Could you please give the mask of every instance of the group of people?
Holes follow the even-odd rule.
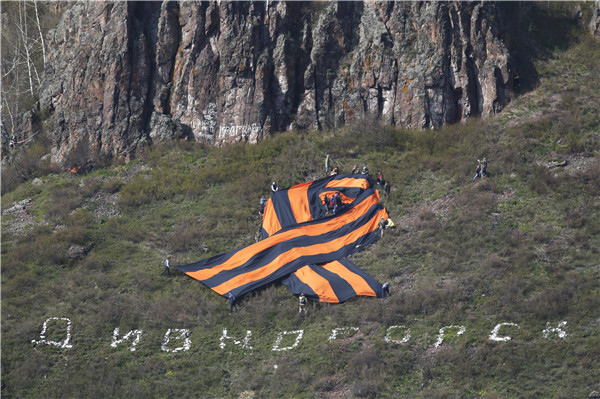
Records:
[[[328,213],[337,214],[344,205],[340,192],[337,192],[329,198],[326,194],[324,198]],[[376,181],[378,190],[383,186],[385,196],[389,195],[390,191],[390,185],[385,180],[382,172],[378,172]],[[334,175],[339,173],[339,168],[336,166],[331,169],[330,157],[327,153],[325,163],[325,169],[326,175]],[[236,297],[231,291],[226,295],[229,303],[229,310],[230,314],[237,311]],[[302,293],[299,297],[299,314],[306,312],[305,307],[307,303],[307,297]],[[170,256],[168,256],[164,262],[164,269],[161,275],[171,276],[171,271]],[[260,197],[259,213],[263,215],[268,199],[264,195]],[[394,227],[393,222],[389,219],[381,225],[382,229],[387,228]],[[278,185],[274,179],[270,186],[271,192],[274,193],[278,191]],[[383,297],[389,295],[389,283],[383,285]],[[363,166],[361,173],[367,175],[369,174],[367,166]],[[358,166],[355,164],[352,170],[352,174],[358,174]]]
[[[330,197],[326,196],[324,198],[324,204],[326,208],[326,213],[331,214],[337,214],[341,207],[343,207],[343,202],[339,193],[337,193]],[[391,190],[391,185],[385,180],[382,172],[378,170],[376,181],[377,189],[383,189],[384,196],[389,197]],[[329,154],[326,154],[325,163],[325,173],[328,177],[339,173],[339,166],[331,167],[331,158]],[[263,215],[268,199],[264,195],[260,197],[259,210],[259,214]],[[274,179],[270,186],[271,192],[272,194],[278,191],[278,184]],[[359,174],[359,168],[357,164],[354,164],[351,174]],[[365,175],[369,175],[369,171],[367,166],[364,165],[360,173]]]
[[[385,180],[381,171],[378,171],[376,180],[377,188],[379,189],[383,188],[383,191],[386,196],[389,196],[391,189],[390,184]],[[326,154],[325,163],[325,175],[334,175],[339,173],[339,169],[337,166],[331,169],[331,163],[329,154]],[[359,169],[358,164],[354,164],[350,174],[359,174],[369,175],[369,170],[367,166],[363,166],[362,170]]]
[[[357,164],[354,164],[353,168],[351,172],[351,174],[359,174],[359,169]],[[363,166],[362,170],[360,173],[362,174],[369,175],[369,171],[367,167],[368,166]]]
[[[337,214],[344,204],[340,193],[336,192],[332,197],[324,196],[325,205],[328,213]],[[473,179],[482,178],[487,175],[487,158],[477,159],[478,164]],[[386,197],[389,196],[391,188],[389,183],[385,179],[382,172],[378,171],[376,180],[377,188],[383,187],[383,192]],[[333,175],[339,173],[338,167],[331,168],[330,157],[327,153],[325,161],[325,169],[326,175]],[[231,291],[227,295],[230,314],[237,311],[236,297]],[[389,217],[387,220],[382,217],[379,224],[383,236],[383,230],[396,227],[393,222]],[[306,313],[307,298],[303,292],[299,297],[299,314]],[[171,271],[170,256],[168,256],[164,262],[164,269],[161,275],[171,276]],[[390,295],[389,290],[389,282],[382,285],[382,291],[381,296],[384,298]],[[266,197],[263,195],[260,200],[260,214],[264,213],[265,208],[267,201]],[[273,180],[270,187],[273,194],[278,191],[278,184]],[[352,174],[359,174],[359,169],[356,163],[352,170]],[[363,166],[361,173],[367,175],[369,174],[367,166]]]
[[[392,219],[388,217],[387,219],[386,219],[382,217],[380,220],[379,224],[380,232],[381,237],[383,237],[383,233],[385,229],[389,229],[397,227],[395,225],[395,224]]]
[[[341,195],[339,192],[337,192],[329,198],[327,195],[324,195],[324,198],[323,198],[326,209],[326,214],[332,214],[334,215],[338,213],[338,212],[343,206],[344,205],[342,200]]]
[[[328,176],[339,174],[339,166],[336,166],[332,168],[331,164],[330,155],[326,153],[325,164],[325,175]],[[359,169],[357,164],[354,164],[351,174],[359,174]],[[369,173],[367,166],[363,166],[361,173],[366,175],[370,174]]]

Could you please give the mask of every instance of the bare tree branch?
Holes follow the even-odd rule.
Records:
[[[13,114],[11,111],[11,107],[6,98],[6,96],[1,96],[3,97],[2,100],[6,103],[6,107],[1,107],[3,111],[6,108],[7,113],[8,112],[10,120],[11,126],[11,127],[14,126],[14,119]],[[4,120],[4,118],[1,119]]]
[[[34,92],[32,75],[31,66],[31,59],[29,51],[29,47],[27,44],[27,27],[25,13],[25,1],[19,1],[19,20],[20,24],[17,27],[21,33],[23,45],[25,52],[26,58],[26,62],[28,70],[29,84],[31,96],[34,96]]]
[[[38,30],[40,37],[42,53],[43,56],[44,68],[45,66],[46,59],[45,44],[43,35],[39,18],[39,13],[37,5],[37,1],[34,1],[35,13],[37,24]]]

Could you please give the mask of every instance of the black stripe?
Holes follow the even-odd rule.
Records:
[[[288,290],[295,295],[299,295],[303,294],[310,300],[314,301],[319,302],[319,297],[313,289],[308,285],[303,282],[292,272],[290,275],[282,280],[282,283],[287,286]]]
[[[346,235],[368,223],[373,219],[382,208],[381,204],[375,204],[364,214],[358,219],[335,230],[316,236],[308,236],[302,235],[276,244],[260,252],[253,256],[245,263],[235,268],[223,271],[208,279],[202,281],[210,287],[215,287],[236,276],[241,273],[246,273],[263,267],[274,260],[277,256],[294,248],[310,246],[316,244],[328,242]],[[316,263],[324,263],[340,258],[335,258],[328,260],[316,260],[313,262],[308,262],[303,264]],[[354,247],[342,256],[346,256],[359,250],[360,249]],[[371,236],[367,234],[364,239],[371,241]],[[356,244],[363,246],[363,239],[359,238],[360,244]],[[212,264],[210,267],[216,266]]]
[[[191,272],[216,266],[225,262],[233,256],[237,252],[246,247],[242,247],[228,252],[227,253],[215,256],[189,264],[178,266],[175,267],[184,272]],[[369,194],[370,189],[364,192],[356,201],[337,215],[315,221],[310,221],[293,226],[281,229],[278,233],[297,228],[301,226],[323,223],[333,217],[337,217],[368,198],[373,193]],[[307,242],[311,242],[304,245],[297,241],[295,245],[303,246],[310,245],[320,242],[321,241],[310,241],[311,237],[310,236]],[[369,212],[368,210],[367,212],[357,220],[363,219]],[[292,239],[296,241],[306,236],[302,236]],[[356,224],[356,221],[351,224],[353,226],[359,226],[362,224]],[[274,247],[269,247],[262,252],[269,251]],[[257,253],[257,257],[261,255],[261,253]],[[381,209],[384,207],[380,204]],[[320,236],[314,236],[315,238]]]
[[[307,191],[307,198],[309,202],[309,208],[311,215],[314,220],[320,219],[324,215],[326,211],[326,207],[322,204],[320,200],[319,195],[327,181],[331,181],[328,179],[324,182],[325,179],[321,179],[321,180],[313,182],[309,187]]]
[[[174,267],[184,272],[191,272],[212,267],[215,265],[221,264],[225,262],[240,250],[236,249],[220,255],[213,256],[213,257],[198,261],[190,264],[175,266]]]
[[[292,210],[288,194],[288,189],[284,190],[281,190],[273,193],[272,198],[272,203],[276,214],[282,228],[296,225],[297,222],[293,213]]]
[[[309,187],[307,194],[309,205],[309,209],[314,220],[318,219],[324,215],[325,210],[319,198],[320,194],[327,191],[339,191],[352,198],[358,197],[365,189],[354,187],[326,187],[329,182],[336,180],[350,179],[361,180],[366,180],[370,182],[368,187],[372,187],[372,183],[366,176],[360,177],[351,174],[345,175],[337,175],[331,176],[313,182]]]
[[[314,220],[298,224],[293,213],[288,192],[291,188],[273,193],[271,200],[273,208],[282,228],[278,233],[300,228],[307,225],[316,225],[341,216],[374,194],[373,182],[370,177],[362,175],[334,175],[312,182],[308,187],[306,200]],[[375,231],[365,234],[343,247],[331,252],[301,256],[279,267],[276,271],[265,277],[248,283],[231,290],[235,296],[239,296],[273,281],[282,279],[300,291],[295,293],[303,293],[312,300],[319,300],[316,293],[291,273],[308,264],[314,266],[313,270],[329,281],[340,301],[344,301],[356,295],[350,284],[340,276],[315,265],[338,260],[350,270],[362,277],[377,294],[381,294],[381,284],[372,278],[351,262],[345,258],[377,240],[381,235],[378,227]],[[292,249],[331,241],[346,235],[372,221],[383,208],[382,204],[374,204],[356,220],[332,231],[328,231],[318,236],[298,236],[282,242],[278,242],[252,256],[247,262],[233,269],[223,271],[208,279],[200,281],[210,287],[216,287],[244,273],[259,269],[272,262],[277,256]],[[325,191],[341,191],[345,196],[356,199],[335,215],[323,218],[325,212],[318,195]],[[176,267],[186,273],[218,266],[228,261],[234,254],[249,247],[244,247],[200,261]],[[329,182],[344,179],[366,179],[369,183],[367,189],[352,187],[325,187]],[[268,234],[262,228],[263,238]]]
[[[325,263],[333,261],[349,255],[356,251],[355,244],[362,244],[363,238],[368,238],[370,233],[361,237],[355,242],[347,245],[333,252],[308,255],[299,257],[281,266],[275,273],[268,275],[261,279],[255,280],[243,285],[237,287],[231,290],[235,296],[239,296],[258,288],[264,285],[275,281],[287,275],[308,264]],[[209,284],[210,279],[201,281],[211,288],[221,284]],[[221,282],[227,281],[241,273],[239,271]]]
[[[335,273],[327,270],[321,266],[317,265],[310,265],[313,271],[328,281],[337,298],[339,302],[343,302],[350,298],[356,296],[357,294],[349,283],[344,279]]]
[[[382,284],[380,283],[368,274],[361,269],[355,264],[347,258],[339,259],[339,261],[342,265],[352,272],[360,276],[371,288],[375,292],[378,297],[382,297]],[[376,230],[377,234],[380,234],[379,230]]]

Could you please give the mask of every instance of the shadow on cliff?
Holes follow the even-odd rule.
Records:
[[[511,60],[510,67],[513,74],[518,73],[520,84],[513,88],[518,95],[532,90],[537,84],[539,80],[539,75],[534,65],[534,60],[542,60],[550,58],[555,51],[567,49],[577,38],[577,32],[580,28],[581,15],[577,13],[575,5],[561,2],[520,2],[502,2],[499,6],[506,25],[505,40],[509,48]]]

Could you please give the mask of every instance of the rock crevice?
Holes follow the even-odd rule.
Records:
[[[216,145],[238,141],[254,142],[273,132],[291,129],[325,129],[343,126],[370,114],[376,115],[385,123],[415,129],[435,128],[473,116],[484,116],[500,112],[510,99],[509,80],[509,52],[502,39],[501,16],[495,3],[447,2],[216,2],[98,2],[76,3],[65,14],[49,40],[50,54],[39,104],[53,116],[53,159],[60,162],[79,145],[87,145],[107,156],[130,156],[151,141],[186,138]]]

